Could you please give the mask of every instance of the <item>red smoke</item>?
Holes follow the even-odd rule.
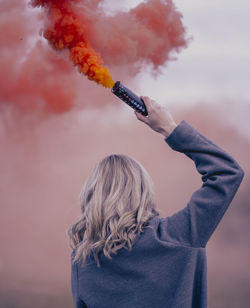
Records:
[[[72,90],[68,79],[72,76],[72,68],[70,64],[62,58],[57,57],[48,47],[43,41],[34,42],[34,38],[39,32],[39,21],[37,12],[33,9],[29,9],[25,1],[19,0],[14,1],[3,1],[0,5],[1,14],[0,25],[0,64],[1,68],[0,81],[0,112],[11,106],[20,111],[25,112],[42,110],[46,112],[59,113],[68,110],[72,108],[75,94]]]
[[[147,63],[152,64],[155,69],[164,64],[171,59],[171,52],[178,52],[188,44],[185,38],[185,29],[182,23],[182,15],[176,9],[172,0],[160,1],[162,0],[149,0],[143,2],[128,12],[120,12],[113,16],[108,17],[103,14],[99,14],[91,15],[91,19],[87,25],[88,32],[95,35],[90,35],[90,39],[92,46],[100,51],[104,60],[107,65],[118,65],[130,63],[138,64],[139,61],[142,64]]]
[[[67,51],[56,52],[49,47],[47,43],[41,39],[37,42],[40,29],[48,29],[52,32],[43,32],[48,39],[54,31],[53,24],[49,18],[49,9],[46,17],[43,11],[29,8],[24,0],[2,0],[0,6],[1,11],[0,30],[0,63],[2,70],[0,78],[0,110],[10,106],[25,112],[41,110],[51,113],[61,113],[70,109],[76,104],[76,97],[82,96],[81,103],[83,105],[90,101],[98,104],[98,96],[94,98],[90,96],[89,91],[90,84],[86,78],[82,77],[80,84],[78,75],[69,59],[69,55]],[[149,0],[126,12],[118,12],[112,16],[107,16],[99,5],[104,1],[81,1],[77,0],[73,1],[66,0],[42,1],[32,1],[33,5],[43,5],[48,4],[62,8],[78,19],[82,27],[80,39],[84,33],[84,38],[94,52],[102,57],[104,65],[116,71],[121,71],[124,66],[131,75],[144,63],[151,64],[155,70],[165,64],[171,57],[173,51],[179,52],[181,48],[186,46],[185,31],[181,20],[182,16],[176,10],[171,0],[164,1],[158,0]],[[79,58],[73,56],[74,52],[70,52],[74,64],[79,64]],[[103,97],[103,91],[96,87],[96,93]],[[116,79],[121,79],[121,75],[117,73]],[[54,40],[53,47],[57,46]]]

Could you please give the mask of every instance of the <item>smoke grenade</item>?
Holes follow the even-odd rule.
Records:
[[[143,115],[147,117],[148,113],[146,109],[146,107],[142,99],[140,98],[130,90],[124,86],[122,85],[120,81],[117,81],[113,87],[111,91],[122,100],[132,108]]]

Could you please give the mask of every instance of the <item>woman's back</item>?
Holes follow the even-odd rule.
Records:
[[[100,308],[105,307],[113,308],[118,307],[145,308],[150,307],[159,308],[166,307],[203,308],[208,307],[207,298],[206,244],[229,206],[243,178],[244,172],[233,158],[187,123],[183,121],[172,130],[170,134],[165,135],[165,140],[172,149],[184,154],[194,162],[197,170],[201,174],[202,186],[193,193],[187,205],[170,217],[162,218],[156,214],[148,221],[148,225],[144,227],[142,232],[138,234],[131,250],[121,249],[109,260],[101,251],[100,258],[100,267],[96,267],[96,262],[92,255],[88,256],[86,266],[82,267],[81,262],[73,262],[74,251],[72,255],[72,291],[76,307]],[[157,123],[153,116],[152,122]]]
[[[112,256],[112,260],[106,258],[102,252],[100,258],[101,268],[97,267],[94,258],[90,256],[87,261],[87,267],[82,267],[78,264],[74,265],[73,270],[73,285],[76,284],[74,288],[78,290],[80,296],[78,305],[77,307],[85,307],[80,298],[83,298],[88,308],[95,307],[103,308],[112,307],[133,307],[137,308],[168,307],[206,307],[207,299],[206,254],[204,248],[194,248],[170,243],[161,239],[161,218],[157,216],[150,220],[149,225],[138,237],[131,251],[124,248],[118,251],[117,255]],[[78,277],[77,281],[74,277]]]

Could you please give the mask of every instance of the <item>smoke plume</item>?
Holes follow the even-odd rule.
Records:
[[[103,67],[101,58],[93,49],[90,45],[88,40],[84,32],[84,23],[74,10],[73,1],[34,0],[32,2],[34,6],[41,6],[46,8],[48,12],[48,24],[44,32],[44,36],[49,42],[54,49],[59,51],[67,48],[70,52],[70,57],[74,64],[78,66],[79,71],[85,75],[91,80],[93,80],[106,87],[112,87],[114,83],[107,68]]]
[[[174,58],[174,53],[178,52],[188,44],[185,35],[185,29],[182,23],[182,16],[176,9],[171,0],[149,0],[142,3],[127,12],[118,12],[111,16],[106,14],[101,5],[103,1],[70,0],[43,0],[31,1],[32,6],[28,6],[26,0],[15,0],[11,1],[3,0],[0,5],[1,12],[0,29],[0,63],[3,73],[0,77],[0,112],[10,108],[25,114],[32,112],[59,113],[65,112],[76,106],[94,105],[99,106],[104,105],[111,101],[110,99],[102,100],[103,97],[108,98],[107,90],[95,86],[86,78],[77,72],[73,66],[77,66],[80,72],[87,75],[89,79],[94,80],[105,86],[111,87],[113,83],[112,79],[104,65],[108,67],[114,79],[126,81],[136,74],[144,64],[150,65],[155,72],[168,61]],[[42,37],[38,36],[41,30]]]

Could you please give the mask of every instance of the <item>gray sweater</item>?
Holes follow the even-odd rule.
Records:
[[[87,260],[87,267],[82,268],[79,263],[72,264],[73,250],[71,261],[71,281],[72,291],[75,307],[102,308],[201,308],[208,307],[207,300],[207,277],[206,254],[206,244],[229,206],[244,176],[244,172],[235,160],[221,149],[183,120],[165,140],[173,150],[183,153],[194,161],[197,170],[201,175],[203,185],[193,193],[186,207],[169,217],[164,218],[157,216],[151,219],[143,232],[139,234],[131,251],[123,248],[109,260],[102,252],[100,256],[101,268],[97,267],[93,257],[89,256]]]

